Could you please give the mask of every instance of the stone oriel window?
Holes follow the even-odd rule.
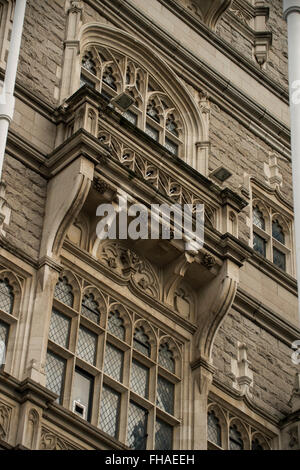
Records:
[[[100,91],[103,96],[110,100],[118,94],[124,91],[134,98],[134,103],[128,111],[124,113],[124,117],[132,124],[142,129],[152,139],[158,142],[174,155],[182,157],[182,148],[184,140],[183,128],[179,114],[168,97],[144,68],[127,57],[115,51],[93,46],[82,54],[81,71],[81,86],[86,84]]]
[[[91,285],[83,290],[76,285],[73,277],[66,272],[60,278],[56,287],[49,329],[48,350],[46,365],[47,387],[58,395],[58,402],[79,416],[113,437],[134,449],[172,449],[174,440],[179,432],[181,372],[180,354],[176,350],[176,343],[162,332],[160,345],[152,326],[132,312],[128,312],[125,306],[104,295]],[[70,301],[72,293],[72,307]]]
[[[273,262],[276,266],[292,275],[293,273],[292,242],[292,222],[287,219],[271,207],[256,199],[253,205],[252,215],[253,227],[253,248],[257,253]]]

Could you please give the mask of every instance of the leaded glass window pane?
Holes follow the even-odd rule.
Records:
[[[234,425],[230,427],[230,433],[229,437],[230,443],[230,450],[243,450],[244,445],[241,437],[241,433],[238,431],[236,426]]]
[[[146,128],[145,130],[146,134],[150,136],[150,137],[156,141],[160,140],[159,139],[159,131],[148,124],[146,124]]]
[[[218,419],[213,411],[212,411],[208,413],[208,421],[207,425],[208,439],[211,442],[216,444],[221,447],[221,428],[219,424],[219,420]]]
[[[178,131],[177,126],[174,115],[172,114],[170,114],[167,119],[166,124],[166,129],[173,134],[178,137]]]
[[[88,295],[84,295],[83,298],[82,305],[81,314],[89,319],[94,322],[98,324],[100,319],[100,313],[98,303],[95,301],[93,293]]]
[[[95,75],[96,75],[96,64],[94,60],[93,61],[93,56],[91,52],[87,52],[83,57],[82,62],[82,67],[89,71],[91,73]]]
[[[165,146],[167,150],[171,153],[176,156],[178,155],[178,145],[166,137],[165,140]]]
[[[170,425],[159,419],[156,420],[155,429],[155,450],[170,450],[172,449],[173,439],[173,427]]]
[[[93,333],[84,327],[80,326],[78,335],[77,350],[77,354],[80,358],[93,365],[95,365],[96,352],[97,342],[97,335]]]
[[[80,87],[85,86],[83,85],[87,85],[92,88],[95,88],[95,83],[88,79],[83,75],[81,73],[80,82]]]
[[[125,333],[124,322],[120,315],[120,312],[116,309],[112,311],[110,311],[108,321],[108,329],[110,333],[122,340],[126,339],[125,338]]]
[[[122,382],[123,371],[123,367],[124,353],[120,350],[107,342],[106,346],[105,357],[105,361],[104,372],[116,380]]]
[[[258,440],[259,439],[256,439],[252,440],[252,442],[251,449],[256,451],[259,450],[264,450],[263,447]]]
[[[286,255],[279,250],[277,248],[273,247],[273,263],[280,268],[284,270],[286,270]]]
[[[147,108],[147,115],[151,117],[154,120],[159,123],[160,121],[159,115],[159,111],[157,108],[154,100],[152,100],[148,103]]]
[[[62,400],[63,387],[66,361],[55,354],[49,351],[48,350],[45,367],[46,377],[46,387],[50,390],[58,395],[59,397],[57,401],[61,402]]]
[[[64,276],[63,278],[59,278],[59,280],[55,286],[54,297],[62,302],[67,305],[71,307],[73,306],[74,296],[72,292],[72,287],[68,282],[67,278]]]
[[[103,82],[104,82],[109,86],[115,90],[117,90],[116,81],[115,77],[113,75],[113,71],[112,67],[106,67],[103,74]]]
[[[265,221],[262,213],[256,206],[253,210],[253,224],[262,229],[263,230],[265,230]]]
[[[165,411],[171,414],[173,414],[174,410],[174,384],[173,384],[167,380],[160,376],[158,376],[157,387],[157,406],[158,406]]]
[[[146,450],[147,430],[147,420],[148,412],[144,409],[130,401],[128,416],[128,446],[136,450]]]
[[[0,308],[6,312],[7,313],[11,314],[13,309],[14,296],[12,287],[9,284],[8,279],[3,279],[5,280],[0,280]]]
[[[1,321],[0,322],[0,368],[5,362],[6,348],[8,336],[9,326],[5,323]]]
[[[137,125],[137,120],[138,118],[136,114],[131,111],[127,110],[123,115],[123,117],[129,121],[129,122],[135,126]]]
[[[120,412],[121,395],[117,392],[109,387],[105,385],[103,385],[102,389],[100,417],[99,426],[103,431],[116,438],[118,437],[119,418]]]
[[[159,364],[166,369],[173,373],[175,372],[175,361],[173,355],[173,353],[169,348],[167,343],[163,344],[159,347]]]
[[[135,360],[132,361],[131,374],[131,389],[136,393],[146,398],[148,398],[148,393],[149,373],[149,369]]]
[[[143,327],[135,329],[133,343],[135,349],[139,351],[148,357],[150,357],[151,351],[151,347],[149,342],[149,338],[144,332]]]
[[[254,250],[260,254],[265,257],[266,255],[266,241],[261,237],[255,233],[253,235],[253,246]]]
[[[49,330],[49,339],[63,347],[68,349],[71,322],[70,319],[61,313],[54,309],[52,311]]]
[[[272,224],[272,236],[278,241],[283,244],[285,244],[285,236],[282,228],[278,222],[278,221],[274,220]]]

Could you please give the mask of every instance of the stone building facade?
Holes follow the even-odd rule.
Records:
[[[0,283],[0,339],[6,345],[5,363],[0,370],[0,447],[28,449],[299,449],[300,413],[298,368],[291,361],[291,343],[300,338],[295,270],[287,69],[287,33],[280,0],[84,0],[28,0],[16,84],[16,106],[9,132],[1,184]],[[115,201],[119,188],[142,204],[205,204],[205,244],[199,252],[186,251],[183,241],[171,237],[167,240],[99,240],[96,235],[98,205]],[[4,77],[14,6],[13,0],[0,0],[0,75]],[[114,103],[123,91],[132,98],[132,106],[124,113]]]

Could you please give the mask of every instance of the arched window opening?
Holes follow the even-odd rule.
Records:
[[[233,425],[230,427],[229,436],[230,450],[243,450],[244,448],[244,443],[242,439],[241,434],[238,430],[236,425]]]
[[[13,289],[10,285],[8,279],[4,278],[6,279],[0,280],[0,308],[7,313],[12,314],[14,301],[14,296]]]
[[[264,450],[263,446],[261,444],[258,439],[254,439],[252,440],[251,449],[256,451],[260,450]]]
[[[108,328],[109,332],[113,334],[115,336],[124,341],[125,337],[125,332],[124,321],[120,314],[119,310],[118,309],[114,309],[109,312],[108,323]]]
[[[98,324],[99,324],[100,320],[100,314],[98,302],[95,301],[94,295],[91,293],[83,296],[81,312],[82,315],[88,318],[92,321]]]
[[[72,290],[72,286],[68,283],[68,279],[64,276],[60,278],[55,287],[54,296],[55,298],[68,306],[73,307],[74,297]]]
[[[159,348],[159,364],[166,369],[173,373],[175,373],[175,362],[173,353],[169,348],[168,344],[166,342],[165,344],[161,344]]]
[[[151,353],[151,348],[148,335],[145,334],[143,326],[139,328],[136,328],[134,334],[134,341],[133,339],[134,344],[134,348],[143,354],[148,357],[150,357]]]
[[[219,423],[219,419],[216,416],[214,411],[212,410],[213,411],[209,411],[208,415],[207,428],[208,440],[213,443],[219,446],[220,447],[222,446],[221,431],[221,427]]]
[[[265,220],[263,214],[258,208],[259,207],[255,207],[253,211],[253,221],[254,225],[255,225],[260,228],[260,229],[265,230]]]

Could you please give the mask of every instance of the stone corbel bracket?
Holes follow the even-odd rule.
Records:
[[[228,9],[232,2],[232,0],[194,0],[193,3],[199,8],[202,17],[202,21],[210,28],[214,30],[216,27],[218,21],[224,12]]]

